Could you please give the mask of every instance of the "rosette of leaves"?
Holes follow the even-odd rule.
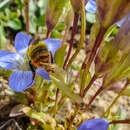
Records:
[[[118,63],[118,60],[119,62],[121,58],[125,53],[129,53],[130,49],[129,41],[130,39],[130,26],[129,28],[130,20],[130,14],[129,14],[126,19],[125,21],[121,27],[117,35],[116,34],[114,41],[113,39],[104,45],[105,46],[101,48],[103,49],[100,49],[97,56],[95,60],[96,66],[96,73],[100,74],[99,75],[103,72],[103,74],[111,70],[114,65],[116,64],[114,63]]]
[[[130,76],[130,42],[130,25],[129,27],[130,21],[130,14],[129,14],[124,22],[121,27],[118,33],[115,37],[115,39],[110,41],[110,42],[105,44],[103,48],[99,50],[98,54],[95,59],[96,68],[95,72],[97,76],[101,76],[108,75],[105,78],[104,85],[105,87],[110,86],[110,84],[114,83],[118,81],[126,78]]]

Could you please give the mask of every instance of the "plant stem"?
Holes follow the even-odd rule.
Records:
[[[86,26],[85,17],[85,13],[84,4],[83,0],[79,0],[80,4],[81,20],[81,31],[80,44],[79,42],[78,47],[73,55],[70,59],[69,62],[66,67],[66,70],[67,72],[69,68],[73,61],[76,57],[80,51],[80,49],[81,49],[84,42],[85,36],[85,30]]]
[[[106,117],[105,116],[110,110],[117,101],[121,95],[122,95],[124,91],[127,87],[129,83],[129,81],[127,81],[125,85],[120,91],[118,95],[116,97],[111,104],[110,106],[109,104],[109,106],[102,116],[102,117]]]
[[[87,111],[89,107],[95,99],[104,89],[103,87],[100,87],[95,94],[91,99],[87,105],[86,104],[85,111]]]
[[[84,71],[83,74],[82,83],[80,88],[83,89],[81,91],[84,89],[85,85],[86,76],[90,68],[91,64],[94,59],[94,58],[96,55],[97,49],[99,48],[100,44],[103,39],[106,29],[101,27],[98,35],[96,39],[95,43],[89,56],[90,57],[86,56],[88,58],[84,58],[89,60],[86,61],[87,63],[84,62],[82,66],[86,66]]]
[[[130,119],[125,119],[127,120],[117,120],[109,122],[109,124],[130,124]]]
[[[67,26],[65,30],[65,31],[62,41],[62,45],[66,42],[68,35],[68,31],[69,33],[70,26]]]
[[[82,91],[82,87],[80,90],[80,94],[83,98],[84,97],[94,82],[97,78],[97,77],[98,76],[94,75],[88,85],[88,87],[87,85],[83,92]]]
[[[78,105],[75,110],[73,116],[72,116],[70,121],[68,125],[68,130],[72,130],[72,125],[75,118],[79,110],[80,106]]]
[[[58,98],[59,92],[59,88],[57,88],[56,92],[56,96],[54,108],[54,118],[55,118],[57,110]]]
[[[26,23],[26,33],[29,34],[29,0],[24,0],[25,6],[25,11]]]
[[[52,31],[47,30],[46,39],[50,38],[51,32]]]
[[[64,67],[63,67],[64,69],[66,65],[70,56],[72,49],[73,45],[74,37],[77,27],[79,16],[79,14],[75,13],[73,24],[73,26],[71,36],[69,49],[67,55],[67,56],[64,63]]]

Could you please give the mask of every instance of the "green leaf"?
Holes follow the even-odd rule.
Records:
[[[9,89],[8,90],[7,88],[6,93],[11,96],[18,102],[22,104],[28,104],[28,100],[27,96],[23,93],[19,92],[14,92],[13,90]]]
[[[53,38],[60,39],[62,36],[61,32],[58,32],[58,31],[54,29],[51,34],[52,39]]]
[[[65,44],[63,45],[56,51],[55,56],[55,61],[58,66],[63,67],[64,61],[64,59],[66,52],[67,45]]]
[[[128,96],[130,96],[130,83],[125,90],[124,89],[123,95]]]
[[[9,20],[8,22],[8,26],[13,29],[16,30],[20,30],[22,27],[21,21],[18,19],[12,19],[14,20]]]
[[[114,116],[114,120],[124,120],[126,117],[126,111],[121,105],[116,113],[115,118]],[[110,125],[111,130],[119,130],[120,127],[121,129],[122,125],[123,124],[113,124],[115,125]]]
[[[79,71],[80,70],[80,66],[74,62],[71,64],[71,69],[74,70]]]
[[[67,26],[63,23],[58,24],[55,28],[55,30],[60,31],[64,30],[66,27]]]
[[[8,6],[11,1],[12,0],[5,0],[7,1],[3,0],[4,1],[0,2],[0,11],[2,11]]]
[[[124,79],[130,76],[130,53],[126,54],[123,54],[121,59],[120,62],[116,63],[116,64],[112,69],[111,67],[111,71],[108,75],[105,81],[104,82],[104,87],[109,87],[110,83],[114,83],[114,81],[116,81]]]
[[[113,25],[109,27],[104,36],[104,39],[107,40],[115,29],[117,29],[117,25],[115,24],[113,24]]]
[[[89,83],[91,79],[91,74],[89,73],[91,72],[87,73],[85,82],[85,86],[87,86]],[[84,70],[81,70],[80,72],[79,85],[80,86],[81,86],[83,74]]]
[[[24,113],[28,116],[41,122],[43,124],[40,124],[43,129],[48,130],[55,130],[56,126],[56,123],[54,119],[48,115],[44,113],[40,112],[35,112],[32,108],[28,107],[24,107],[23,110]]]
[[[65,9],[67,5],[69,2],[69,0],[54,0],[56,1],[52,0],[48,0],[47,8],[45,9],[47,9],[46,12],[46,24],[49,31],[52,31],[53,29],[60,20],[60,18],[62,18],[65,12]]]
[[[96,21],[96,14],[87,12],[86,15],[86,20],[90,23],[95,23]]]
[[[78,95],[74,93],[73,92],[70,86],[66,84],[60,80],[55,77],[51,75],[50,76],[52,80],[52,81],[56,86],[57,87],[62,90],[63,93],[70,98],[71,101],[72,99],[72,102],[80,104],[81,102],[82,104],[82,98]]]
[[[4,29],[2,25],[0,25],[0,49],[2,49],[6,41],[6,39]]]

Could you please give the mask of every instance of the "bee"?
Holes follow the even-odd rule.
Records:
[[[35,70],[38,68],[43,68],[48,72],[54,72],[55,65],[52,63],[54,63],[53,58],[51,53],[52,52],[48,50],[47,46],[44,42],[39,40],[40,39],[35,40],[30,40],[29,45],[27,52],[27,55],[29,60],[29,64],[31,69],[33,73],[33,81],[35,77]]]

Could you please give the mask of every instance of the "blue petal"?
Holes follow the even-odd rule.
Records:
[[[17,69],[17,63],[16,59],[18,56],[18,54],[16,53],[3,50],[0,50],[0,65],[2,68],[9,69]]]
[[[96,2],[93,0],[89,0],[85,7],[86,11],[90,12],[91,13],[95,13],[96,11]]]
[[[34,80],[33,82],[33,72],[31,71],[16,71],[12,73],[9,79],[9,84],[10,88],[17,92],[23,91],[24,90],[32,86],[35,82]]]
[[[26,53],[28,47],[29,41],[30,43],[31,37],[30,36],[22,32],[20,32],[16,34],[15,41],[15,45],[16,51],[23,55],[24,54]]]
[[[36,71],[36,75],[38,75],[43,78],[47,80],[51,80],[49,75],[47,71],[45,69],[41,68],[37,68]]]
[[[43,41],[46,43],[46,44],[48,48],[48,50],[50,50],[52,54],[52,55],[54,59],[55,52],[56,52],[59,47],[60,49],[61,43],[61,41],[57,39],[47,39]]]
[[[102,118],[98,119],[91,119],[86,121],[80,125],[77,129],[78,130],[107,130],[109,125],[109,124],[106,119]]]
[[[122,19],[116,23],[119,28],[123,23],[125,21],[126,17]]]

